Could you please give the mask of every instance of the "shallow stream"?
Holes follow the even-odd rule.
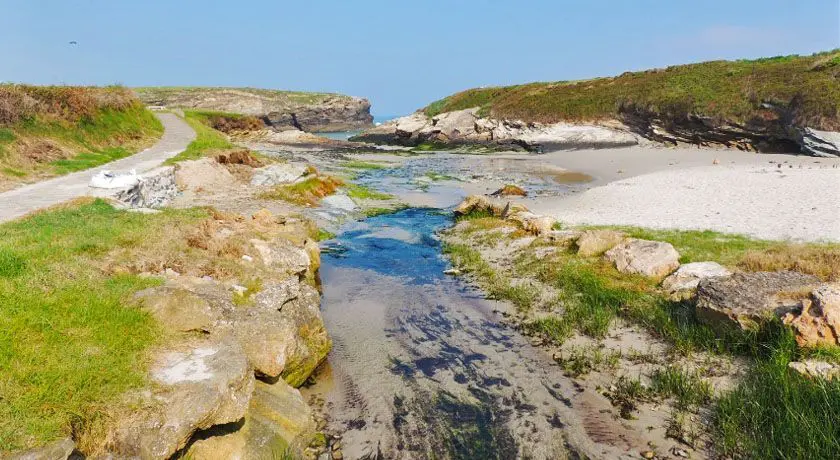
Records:
[[[328,421],[326,431],[341,436],[341,449],[345,458],[454,458],[458,459],[565,458],[569,432],[566,421],[572,419],[570,397],[578,390],[544,350],[530,346],[529,339],[500,322],[501,316],[494,311],[508,308],[489,299],[463,281],[443,274],[449,266],[436,233],[452,224],[450,211],[427,208],[412,208],[345,225],[337,237],[326,244],[321,269],[323,288],[322,310],[327,328],[334,340],[334,348],[312,387],[305,389],[306,397],[323,402]],[[382,173],[370,173],[369,179],[382,180]],[[443,189],[450,195],[458,191]]]

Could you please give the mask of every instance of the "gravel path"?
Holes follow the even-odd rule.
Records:
[[[656,228],[707,229],[730,233],[744,234],[765,239],[807,241],[840,241],[840,162],[825,159],[807,166],[783,164],[780,169],[776,164],[754,165],[716,165],[655,172],[613,182],[577,195],[558,199],[548,199],[528,204],[537,212],[553,215],[563,222],[572,224],[627,225]]]
[[[161,113],[156,115],[161,121],[165,129],[163,136],[154,146],[134,155],[91,169],[70,174],[19,188],[0,194],[0,222],[15,219],[33,211],[54,205],[77,197],[89,195],[101,195],[102,193],[88,186],[92,176],[104,170],[127,172],[133,169],[139,174],[159,166],[163,161],[183,151],[195,137],[195,133],[187,123],[174,114]]]

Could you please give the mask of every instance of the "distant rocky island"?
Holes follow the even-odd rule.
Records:
[[[197,109],[245,115],[261,118],[266,125],[279,130],[296,129],[311,132],[332,132],[365,129],[373,126],[373,118],[370,112],[371,104],[367,99],[330,93],[311,93],[249,88],[171,87],[145,87],[132,89],[146,105],[176,108]]]
[[[585,80],[470,89],[439,100],[413,114],[370,129],[354,139],[358,141],[413,146],[481,145],[506,149],[517,148],[535,151],[562,149],[619,147],[643,143],[733,148],[746,151],[796,153],[828,157],[840,154],[840,49],[807,56],[783,56],[752,60],[716,61],[635,72],[626,72],[618,76]]]

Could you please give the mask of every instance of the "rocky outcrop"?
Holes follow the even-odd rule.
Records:
[[[161,167],[142,175],[136,184],[128,188],[117,191],[115,198],[120,202],[132,208],[160,208],[165,206],[173,200],[178,192],[175,177],[175,172],[173,167]]]
[[[807,378],[813,379],[832,380],[836,378],[840,378],[840,365],[824,361],[814,360],[789,362],[788,367],[792,370]]]
[[[835,346],[840,345],[840,284],[835,283],[821,285],[812,292],[809,298],[802,300],[802,308],[799,314],[791,313],[783,319],[788,324],[795,330],[797,343],[803,347]]]
[[[679,254],[670,243],[637,239],[630,239],[609,250],[604,254],[604,258],[614,264],[618,272],[641,275],[653,278],[661,278],[667,276],[679,267]]]
[[[524,230],[535,235],[542,236],[548,235],[552,231],[556,221],[553,217],[535,214],[531,212],[523,205],[483,195],[470,195],[457,205],[453,211],[455,215],[463,216],[473,213],[486,213],[491,216],[502,218],[516,223]]]
[[[590,230],[584,231],[576,241],[577,249],[577,254],[584,257],[598,256],[618,245],[626,239],[626,235],[622,232],[611,230],[602,229],[600,230]]]
[[[823,157],[840,157],[840,133],[836,132],[824,131],[808,128],[804,128],[799,131],[801,135],[800,142],[803,152],[812,156]]]
[[[316,132],[343,131],[368,128],[372,125],[373,119],[370,113],[370,103],[366,99],[335,94],[317,93],[302,93],[246,88],[184,88],[135,88],[134,91],[141,100],[148,105],[182,108],[200,109],[254,116],[260,118],[270,127],[281,130],[294,129]]]
[[[425,143],[440,144],[448,146],[469,145],[487,146],[500,149],[525,150],[538,152],[553,150],[570,149],[626,147],[638,144],[638,140],[635,135],[617,126],[559,123],[547,125],[508,120],[497,120],[478,116],[478,108],[443,113],[431,118],[420,112],[400,118],[368,130],[350,140],[352,141],[409,146],[416,146]]]
[[[790,271],[775,272],[737,273],[729,277],[718,277],[708,278],[699,282],[697,291],[696,312],[698,319],[719,330],[730,328],[738,328],[746,330],[757,330],[765,323],[774,318],[782,318],[789,313],[795,312],[801,309],[801,300],[819,284],[819,280],[813,276]]]
[[[136,457],[144,459],[167,459],[184,447],[195,432],[215,426],[235,422],[244,416],[254,388],[254,373],[241,347],[234,340],[196,339],[181,344],[158,355],[154,361],[150,373],[156,389],[138,394],[132,405],[136,409],[117,423],[108,440],[108,450],[117,456]]]
[[[672,294],[695,290],[701,281],[708,278],[729,276],[733,273],[721,265],[715,262],[695,262],[681,265],[675,272],[670,275],[663,281],[662,286],[665,290]]]
[[[42,447],[21,452],[12,455],[8,457],[3,457],[7,460],[67,460],[73,452],[76,446],[73,440],[69,438],[65,438],[48,444]]]

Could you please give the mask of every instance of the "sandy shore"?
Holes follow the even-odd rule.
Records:
[[[657,228],[706,229],[767,239],[807,241],[840,241],[840,160],[789,155],[762,155],[732,151],[686,149],[631,148],[611,150],[558,152],[546,155],[546,162],[593,175],[595,187],[584,192],[562,197],[547,197],[528,200],[527,204],[533,211],[554,216],[563,222],[572,224],[629,225]]]

